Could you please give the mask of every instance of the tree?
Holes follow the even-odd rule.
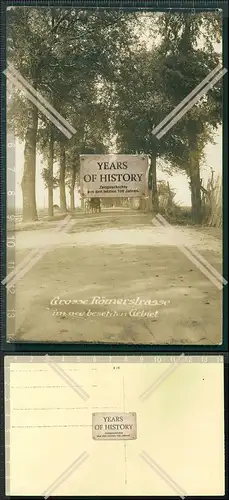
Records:
[[[117,142],[119,150],[130,153],[144,153],[149,155],[151,159],[150,175],[152,187],[153,209],[158,211],[158,202],[156,164],[158,158],[162,158],[174,166],[186,171],[191,183],[192,205],[193,218],[198,223],[201,219],[200,168],[200,162],[203,157],[204,147],[213,137],[214,130],[221,121],[221,108],[222,104],[220,83],[210,90],[206,96],[192,109],[161,139],[157,140],[152,132],[153,128],[161,122],[181,101],[185,97],[198,85],[219,62],[221,56],[214,50],[214,42],[219,41],[221,30],[219,14],[198,14],[194,16],[190,14],[152,14],[152,25],[154,30],[156,20],[160,43],[151,48],[143,47],[138,47],[124,58],[116,80],[116,101],[114,105],[115,129],[118,136]],[[205,43],[204,47],[199,47],[201,36]]]
[[[70,202],[71,210],[74,210],[74,191],[76,183],[79,183],[80,161],[80,154],[102,154],[108,151],[108,146],[110,134],[109,121],[109,116],[107,108],[103,101],[100,98],[100,92],[96,83],[96,81],[87,88],[84,100],[78,105],[77,114],[73,108],[70,115],[70,121],[77,131],[71,139],[72,140],[67,141],[65,146],[66,152],[66,162],[65,179],[70,192]]]
[[[146,154],[150,156],[149,186],[152,191],[152,203],[154,212],[158,212],[159,207],[158,203],[157,180],[157,160],[172,151],[180,154],[183,161],[187,147],[183,141],[174,136],[158,141],[152,132],[153,128],[160,122],[171,109],[171,104],[168,96],[163,91],[159,75],[161,74],[164,62],[158,47],[148,50],[143,48],[134,52],[123,60],[123,64],[120,68],[119,74],[116,80],[116,84],[113,115],[117,137],[118,150],[130,154]]]
[[[222,19],[220,12],[202,14],[173,14],[169,16],[162,15],[158,24],[159,32],[162,38],[160,49],[162,58],[164,62],[161,74],[165,95],[168,95],[171,101],[171,109],[181,102],[220,62],[221,54],[215,49],[215,44],[220,42],[222,35]],[[181,123],[177,124],[172,131],[168,134],[168,138],[180,134],[186,141],[189,153],[186,165],[186,171],[190,180],[193,219],[196,223],[200,223],[202,219],[200,165],[205,145],[213,139],[214,133],[222,119],[222,83],[219,82],[202,97],[199,101],[182,119]]]
[[[8,56],[10,60],[35,89],[41,92],[51,104],[57,103],[57,110],[65,115],[67,120],[72,114],[72,110],[76,113],[80,102],[88,99],[88,91],[95,83],[99,77],[111,80],[114,76],[116,63],[122,50],[131,42],[131,31],[129,27],[129,18],[122,11],[87,11],[75,9],[52,8],[50,9],[17,7],[8,11]],[[15,122],[15,130],[21,130],[21,139],[25,141],[25,160],[22,186],[23,192],[23,220],[35,220],[37,216],[35,193],[37,136],[39,124],[45,122],[44,117],[33,104],[27,103],[25,109],[23,96],[17,92],[18,105],[16,114],[13,106],[11,120]],[[57,141],[52,129],[50,129],[49,174],[49,195],[51,208],[52,190],[52,151]],[[64,151],[62,146],[61,160],[62,174],[64,171]],[[60,183],[63,187],[64,176],[62,175]],[[62,199],[64,204],[64,194],[62,188]],[[54,99],[57,93],[59,99]]]
[[[16,8],[8,10],[8,17],[7,21],[8,29],[8,36],[7,55],[10,61],[23,75],[32,85],[35,90],[38,90],[38,86],[40,75],[41,54],[47,52],[43,39],[40,34],[40,32],[44,34],[46,24],[44,10],[42,13],[38,13],[37,9]],[[37,215],[35,191],[36,169],[36,154],[38,123],[39,115],[37,107],[32,103],[24,98],[21,92],[16,91],[15,95],[15,99],[9,111],[9,119],[14,126],[17,136],[24,141],[24,169],[21,187],[23,196],[23,220],[37,220]]]

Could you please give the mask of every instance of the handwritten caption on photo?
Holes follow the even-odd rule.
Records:
[[[139,297],[135,298],[110,298],[95,296],[89,299],[63,299],[58,296],[49,301],[51,306],[117,306],[131,306],[131,310],[127,311],[105,310],[99,311],[89,308],[79,311],[66,311],[55,309],[53,311],[53,316],[78,317],[78,318],[87,317],[107,317],[105,318],[123,316],[153,318],[157,318],[159,314],[159,310],[153,311],[143,309],[139,309],[139,307],[153,307],[166,306],[170,304],[170,300],[159,300],[143,299]]]

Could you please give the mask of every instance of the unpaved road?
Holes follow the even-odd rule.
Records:
[[[221,274],[221,242],[215,229],[203,230],[191,227],[155,227],[152,223],[152,216],[134,211],[116,211],[86,216],[80,213],[75,215],[66,231],[55,232],[54,227],[60,223],[46,223],[43,229],[29,230],[16,232],[17,265],[35,248],[38,254],[43,248],[43,255],[16,285],[16,326],[15,341],[30,342],[90,342],[138,344],[195,344],[200,345],[221,344],[222,300],[222,293],[178,247],[184,245],[198,252]]]

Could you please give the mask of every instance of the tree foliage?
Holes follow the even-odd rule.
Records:
[[[22,186],[23,194],[23,216],[27,219],[36,218],[35,184],[36,180],[36,153],[42,154],[45,166],[42,175],[49,192],[50,212],[52,216],[53,190],[59,187],[62,205],[66,205],[65,186],[69,188],[71,195],[71,207],[74,208],[74,190],[79,178],[79,156],[88,152],[102,154],[108,152],[115,136],[118,152],[134,154],[143,153],[151,156],[151,170],[155,207],[157,207],[157,163],[163,161],[171,173],[174,169],[184,171],[189,177],[192,195],[193,215],[197,220],[201,213],[200,178],[200,164],[204,157],[204,150],[207,143],[213,141],[214,133],[222,120],[222,85],[220,81],[158,141],[152,131],[216,66],[221,60],[221,53],[215,49],[222,39],[222,18],[220,13],[147,13],[132,13],[119,10],[88,10],[58,7],[37,8],[29,7],[15,7],[8,10],[7,54],[9,61],[36,90],[77,130],[69,141],[26,97],[21,90],[15,89],[8,112],[8,122],[25,146],[25,162]],[[154,43],[147,44],[143,33],[144,25],[151,34]],[[54,175],[53,165],[58,162],[59,172]]]

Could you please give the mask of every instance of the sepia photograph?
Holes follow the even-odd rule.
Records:
[[[7,342],[142,345],[221,345],[223,341],[222,322],[223,287],[228,285],[222,270],[223,210],[223,117],[224,76],[227,72],[223,65],[222,48],[222,11],[183,11],[159,12],[136,10],[13,6],[7,8],[7,58],[5,71],[7,111],[7,272],[3,282],[7,290]]]

